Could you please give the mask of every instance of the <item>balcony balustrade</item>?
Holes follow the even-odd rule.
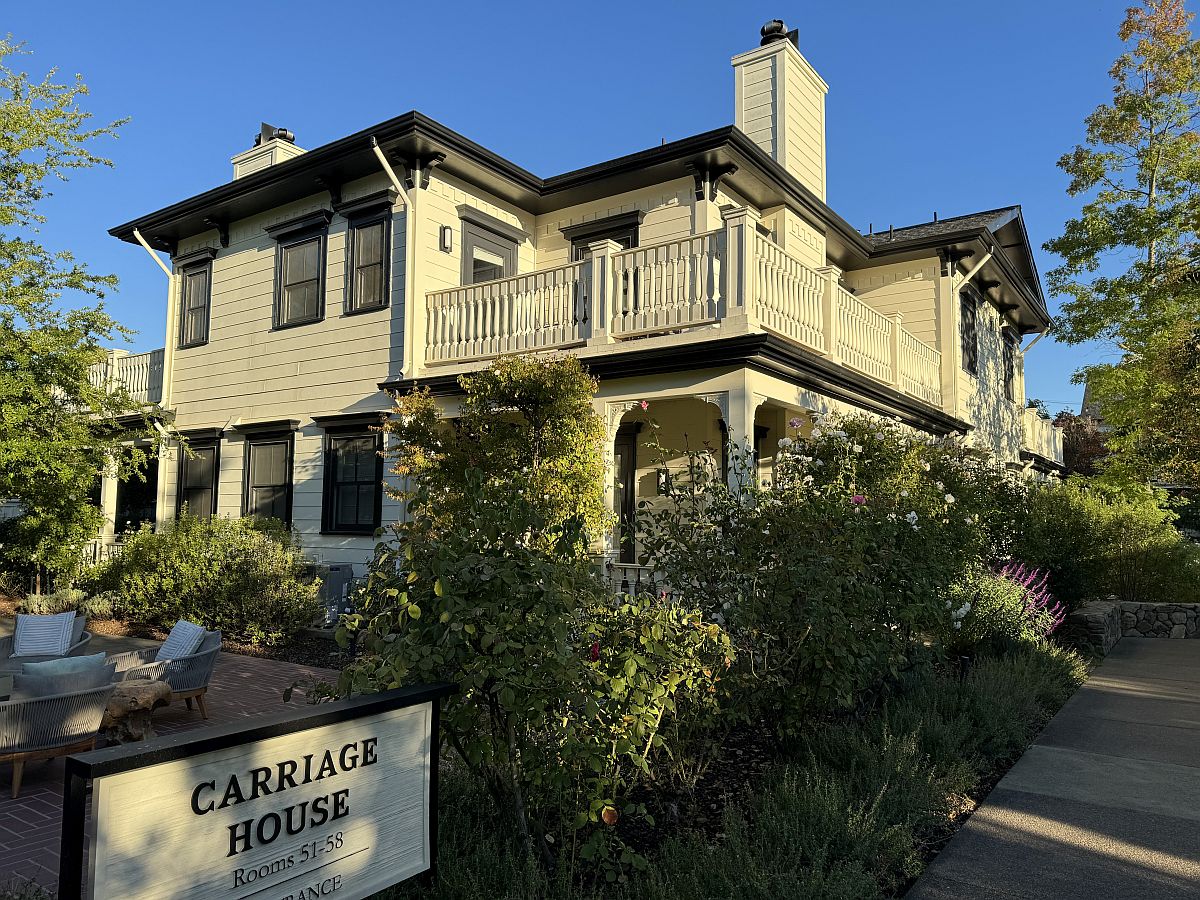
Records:
[[[731,216],[723,229],[627,250],[610,241],[593,244],[588,258],[575,263],[488,282],[432,292],[426,295],[425,364],[430,367],[477,362],[502,354],[587,347],[660,335],[697,332],[697,338],[712,337],[712,329],[772,332],[935,407],[942,406],[941,353],[905,330],[899,316],[886,316],[838,284],[835,270],[815,270],[757,231],[746,217]]]

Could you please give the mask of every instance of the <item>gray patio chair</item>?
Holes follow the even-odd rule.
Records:
[[[25,762],[52,758],[93,749],[109,697],[114,689],[113,683],[89,690],[20,700],[0,701],[0,763],[9,762],[13,763],[12,798],[18,797]]]
[[[167,660],[154,660],[160,648],[153,647],[138,651],[133,651],[108,657],[107,662],[116,664],[116,680],[121,681],[139,678],[165,680],[172,688],[172,701],[184,699],[188,709],[192,709],[195,700],[204,719],[208,719],[205,697],[221,646],[222,635],[220,631],[207,631],[194,654]]]
[[[18,657],[12,657],[14,637],[0,638],[0,672],[7,671],[19,671],[24,663],[43,662],[62,657],[51,655],[33,655]],[[92,637],[91,633],[85,630],[87,619],[83,616],[77,616],[72,635],[72,644],[63,656],[76,656],[84,654]]]

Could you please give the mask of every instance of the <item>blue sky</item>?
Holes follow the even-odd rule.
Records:
[[[733,122],[731,56],[757,45],[759,26],[774,16],[799,29],[801,50],[830,85],[827,106],[829,204],[856,227],[878,229],[1021,203],[1043,276],[1055,262],[1039,248],[1078,207],[1054,161],[1081,138],[1084,117],[1110,94],[1107,69],[1121,49],[1115,34],[1128,0],[1018,0],[987,4],[944,0],[820,3],[771,2],[445,3],[211,2],[205,5],[77,2],[9,4],[2,25],[33,52],[15,64],[37,76],[55,65],[65,74],[82,73],[92,92],[87,105],[98,119],[132,118],[101,150],[116,167],[78,174],[47,203],[43,239],[53,248],[69,248],[96,271],[118,274],[122,286],[108,301],[110,313],[136,331],[136,350],[163,345],[166,279],[141,250],[108,237],[107,228],[229,180],[231,156],[249,146],[261,120],[289,128],[306,149],[415,108],[544,177]],[[1112,358],[1104,347],[1062,347],[1045,338],[1027,357],[1027,394],[1046,400],[1052,410],[1078,406],[1082,390],[1069,377],[1081,365]]]

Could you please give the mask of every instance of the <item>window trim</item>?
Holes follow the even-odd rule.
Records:
[[[391,296],[391,264],[393,235],[392,226],[393,215],[390,201],[385,209],[373,209],[347,215],[346,248],[342,315],[346,316],[366,313],[389,308]],[[381,302],[369,305],[356,305],[355,296],[357,240],[358,229],[382,223],[383,229],[382,241],[383,246],[381,283],[383,288]]]
[[[382,454],[384,447],[383,432],[369,430],[368,423],[360,422],[326,426],[323,442],[323,470],[321,534],[330,535],[372,536],[382,525],[382,504],[384,489],[384,460]],[[373,525],[369,527],[359,526],[337,526],[334,501],[336,487],[334,457],[334,441],[354,438],[373,437],[376,447],[376,470],[375,479],[377,486],[374,496]]]
[[[1020,338],[1012,328],[1006,327],[1001,331],[1002,341],[1002,385],[1006,399],[1015,403],[1017,399],[1017,359],[1020,343]]]
[[[637,210],[560,228],[561,233],[571,246],[573,258],[580,255],[586,249],[587,245],[600,240],[617,240],[622,237],[628,237],[630,241],[630,249],[637,248],[640,240],[640,228],[645,216],[644,211]]]
[[[972,286],[966,286],[959,293],[959,342],[961,358],[961,368],[966,374],[977,378],[979,373],[979,358],[980,354],[979,345],[979,318],[980,300]],[[969,355],[966,351],[967,335],[966,328],[967,320],[963,312],[969,307],[971,311],[970,321],[971,327],[971,339],[974,344],[973,352]]]
[[[243,453],[242,494],[240,512],[242,517],[250,517],[250,491],[251,447],[256,444],[284,443],[286,447],[286,458],[285,467],[286,475],[285,498],[286,514],[282,521],[287,528],[292,528],[293,518],[295,446],[295,430],[248,429],[243,431]]]
[[[209,342],[211,329],[213,259],[218,255],[216,248],[206,247],[199,250],[175,257],[173,261],[179,276],[178,321],[176,348],[180,350],[203,346]],[[186,287],[188,277],[200,271],[206,271],[206,295],[204,299],[204,324],[203,337],[189,341],[185,339],[186,317]]]
[[[219,502],[220,468],[221,460],[221,433],[219,428],[182,434],[187,440],[187,446],[193,449],[214,449],[213,468],[212,501],[210,516],[216,516]],[[175,515],[177,519],[183,508],[184,480],[188,458],[186,448],[180,446],[179,451],[179,459],[176,472],[175,497]]]
[[[328,229],[334,212],[327,209],[319,209],[285,221],[266,226],[264,230],[276,243],[273,293],[272,330],[279,330],[312,324],[325,320],[326,279],[328,266],[327,253]],[[317,280],[318,301],[316,317],[286,323],[282,321],[284,287],[283,282],[284,257],[287,249],[314,239],[318,239]]]

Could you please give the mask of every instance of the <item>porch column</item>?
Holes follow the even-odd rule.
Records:
[[[607,239],[588,243],[588,250],[590,254],[589,274],[586,282],[588,294],[586,308],[590,326],[590,335],[587,341],[588,345],[613,343],[610,328],[614,313],[613,304],[619,301],[613,288],[613,280],[611,272],[613,254],[620,252],[623,248],[615,241]]]
[[[101,477],[100,508],[104,518],[99,535],[100,543],[105,545],[115,543],[116,527],[118,479],[105,472]]]
[[[726,428],[726,439],[729,445],[729,463],[727,476],[730,487],[746,486],[747,478],[756,479],[753,464],[755,414],[758,401],[753,391],[744,383],[729,391],[725,397],[726,407],[723,411]]]

